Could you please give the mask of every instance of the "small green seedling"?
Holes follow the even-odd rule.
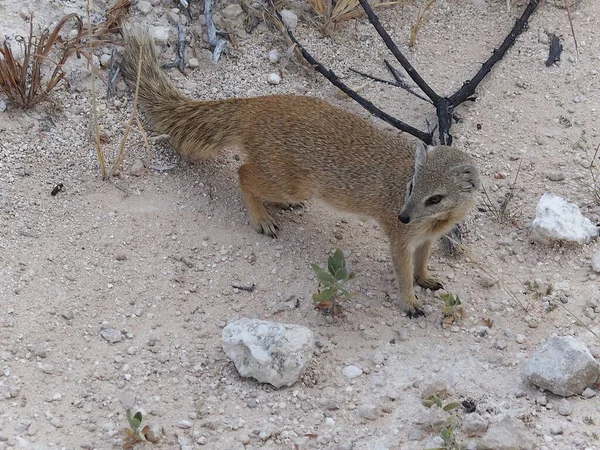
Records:
[[[439,432],[439,435],[442,439],[444,443],[442,447],[430,448],[426,450],[460,450],[461,448],[456,439],[455,429],[456,427],[456,413],[453,412],[446,423]],[[444,405],[437,394],[434,394],[422,401],[423,406],[430,408],[434,406],[434,405],[443,410],[449,413],[460,406],[461,406],[461,402],[450,402]]]
[[[450,293],[445,294],[441,294],[440,297],[443,301],[444,305],[442,309],[443,314],[442,323],[442,328],[447,328],[456,322],[464,318],[465,312],[461,301],[457,294]]]
[[[338,314],[342,311],[338,300],[342,297],[347,300],[352,297],[352,293],[344,288],[345,283],[355,277],[354,273],[348,270],[343,252],[339,249],[336,249],[333,255],[328,257],[327,272],[316,264],[312,264],[311,267],[319,282],[318,292],[313,295],[313,301],[317,309],[328,311],[334,315]]]
[[[149,442],[154,443],[158,442],[158,438],[153,435],[148,425],[142,426],[143,419],[142,414],[139,410],[133,416],[129,407],[126,411],[126,415],[130,428],[125,430],[125,438],[123,444],[123,450],[132,450],[138,443],[147,443]]]

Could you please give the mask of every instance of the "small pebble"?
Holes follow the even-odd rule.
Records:
[[[277,49],[273,49],[268,52],[268,58],[270,62],[270,63],[274,64],[278,62],[280,58],[280,55],[278,50]]]
[[[283,9],[280,11],[280,15],[283,22],[289,29],[293,31],[296,27],[298,22],[298,16],[292,11],[287,9]]]
[[[137,2],[136,7],[138,11],[144,15],[145,15],[149,14],[152,10],[152,6],[149,2],[144,0],[141,0]]]
[[[595,396],[597,392],[590,388],[586,388],[582,393],[582,397],[587,398],[591,398]]]
[[[69,320],[73,319],[74,315],[72,311],[68,310],[64,310],[61,312],[61,316],[66,319]]]
[[[547,176],[548,179],[555,182],[562,181],[566,178],[565,177],[564,173],[560,172],[550,172]]]
[[[100,331],[100,335],[107,341],[112,344],[116,343],[121,342],[122,338],[122,335],[120,331],[108,328],[107,328]]]
[[[343,372],[343,375],[350,379],[353,379],[359,377],[363,373],[362,369],[354,365],[349,365],[344,368],[342,372]]]
[[[357,413],[359,417],[370,420],[376,420],[379,416],[377,407],[375,405],[371,404],[362,404],[364,405],[360,405],[357,409]]]
[[[281,82],[281,78],[279,74],[275,73],[270,73],[268,76],[268,83],[272,85],[277,85]]]
[[[573,409],[573,405],[567,400],[563,399],[558,402],[558,405],[557,410],[559,414],[564,416],[568,416],[572,413]]]

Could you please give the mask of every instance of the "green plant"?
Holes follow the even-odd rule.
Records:
[[[345,283],[355,277],[354,273],[349,271],[347,267],[345,258],[342,250],[336,249],[333,255],[329,256],[327,264],[327,272],[316,264],[312,264],[311,267],[319,282],[318,292],[313,295],[313,301],[317,309],[326,310],[335,315],[342,311],[338,300],[342,297],[348,300],[353,294],[344,287]]]
[[[457,441],[455,432],[456,424],[456,413],[452,411],[461,406],[461,402],[451,402],[444,404],[437,394],[434,394],[422,401],[423,406],[428,408],[437,407],[448,413],[452,412],[444,426],[440,429],[439,434],[443,441],[443,446],[441,447],[430,448],[426,450],[460,450],[461,447]]]
[[[444,305],[442,309],[443,314],[442,323],[442,327],[446,328],[452,324],[460,320],[464,317],[464,309],[461,301],[457,294],[450,293],[440,294],[440,298],[444,301]]]
[[[126,410],[126,415],[130,428],[125,429],[125,438],[123,442],[123,450],[132,450],[137,444],[150,442],[155,444],[159,440],[157,436],[155,436],[148,425],[142,426],[143,419],[141,411],[139,411],[133,415],[128,407]]]

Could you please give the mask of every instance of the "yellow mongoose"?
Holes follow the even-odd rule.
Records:
[[[474,202],[474,193],[479,187],[479,172],[468,155],[452,147],[425,147],[420,143],[416,145],[400,135],[375,128],[364,120],[320,99],[289,95],[279,95],[210,101],[188,99],[176,88],[159,67],[152,39],[143,31],[124,32],[123,74],[129,82],[136,83],[141,49],[142,59],[139,86],[139,101],[157,131],[169,134],[176,150],[184,157],[194,160],[205,159],[224,147],[239,147],[245,154],[245,159],[238,172],[240,187],[248,209],[251,223],[258,232],[274,237],[278,228],[265,207],[265,202],[292,204],[316,197],[341,210],[374,218],[379,222],[388,236],[401,305],[410,317],[422,315],[413,287],[413,281],[426,288],[439,289],[443,285],[428,274],[427,263],[432,242],[464,217]]]

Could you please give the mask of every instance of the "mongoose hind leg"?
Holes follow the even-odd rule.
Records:
[[[253,163],[245,163],[238,170],[239,181],[241,190],[247,206],[251,224],[257,232],[272,237],[276,239],[279,228],[268,212],[264,204],[265,198],[272,189],[268,182],[261,177]]]
[[[438,290],[443,288],[443,284],[438,280],[431,276],[428,270],[427,265],[431,250],[432,242],[430,241],[426,241],[415,249],[413,258],[414,260],[414,271],[417,284],[423,288],[434,290]]]

